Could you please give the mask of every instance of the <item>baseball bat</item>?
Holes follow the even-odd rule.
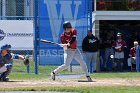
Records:
[[[41,42],[51,44],[60,45],[58,46],[63,47],[64,50],[67,50],[67,44],[61,44],[47,40],[43,39],[36,39],[39,40]]]
[[[37,39],[41,42],[50,44],[61,45],[58,43],[47,40],[43,39]]]

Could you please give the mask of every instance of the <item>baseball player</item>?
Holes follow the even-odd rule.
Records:
[[[132,64],[135,64],[136,62],[136,49],[139,45],[138,46],[138,41],[134,41],[133,44],[134,44],[132,48],[130,49],[129,56],[128,61],[127,59],[129,69],[132,70]]]
[[[27,65],[29,61],[28,57],[26,55],[25,57],[21,55],[11,53],[10,51],[11,45],[7,44],[6,44],[2,46],[1,45],[0,58],[0,81],[7,81],[10,79],[7,77],[10,73],[13,65],[13,59],[19,59],[23,60],[25,65]]]
[[[114,42],[113,47],[115,50],[115,56],[114,69],[117,70],[117,69],[121,71],[123,70],[123,66],[124,56],[124,49],[127,48],[126,42],[122,39],[122,34],[121,33],[117,33],[117,40]]]
[[[62,45],[61,45],[64,49],[64,64],[55,69],[51,74],[51,78],[54,80],[55,80],[55,75],[59,73],[61,71],[67,68],[70,64],[73,58],[80,63],[81,66],[83,71],[86,73],[86,77],[89,82],[93,81],[92,80],[91,77],[90,77],[88,72],[87,67],[80,52],[77,47],[76,48],[77,43],[76,39],[77,33],[76,29],[72,28],[71,23],[68,21],[67,21],[63,23],[63,26],[64,32],[61,34],[60,39],[62,43]]]

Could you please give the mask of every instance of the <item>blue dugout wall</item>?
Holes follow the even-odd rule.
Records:
[[[63,22],[65,21],[69,21],[71,22],[73,27],[77,29],[77,37],[78,45],[79,49],[81,49],[82,41],[85,36],[86,36],[87,32],[87,30],[92,29],[92,6],[92,0],[34,0],[34,11],[35,11],[34,15],[34,19],[35,25],[34,24],[35,29],[34,42],[34,51],[35,69],[36,69],[38,64],[43,65],[58,65],[63,64],[63,49],[60,47],[56,45],[47,44],[37,41],[37,38],[50,40],[51,41],[61,43],[59,38],[61,34],[63,31]],[[73,64],[77,64],[74,62],[73,60]],[[37,70],[36,70],[36,74],[37,72]]]

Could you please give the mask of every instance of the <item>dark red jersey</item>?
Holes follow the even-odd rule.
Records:
[[[124,51],[124,47],[127,47],[126,42],[123,40],[116,40],[113,45],[113,47],[118,47],[120,48],[115,48],[116,53],[117,52],[121,52]]]
[[[129,56],[130,55],[132,57],[136,57],[136,48],[134,47],[133,46],[130,50]]]
[[[60,39],[62,43],[62,44],[66,44],[70,42],[73,36],[77,36],[77,32],[76,29],[73,28],[70,32],[70,34],[69,35],[65,34],[65,32],[62,33],[60,37]],[[70,44],[69,48],[76,49],[77,43],[76,39],[72,44]]]

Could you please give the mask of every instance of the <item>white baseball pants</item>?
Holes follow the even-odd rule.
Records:
[[[56,74],[63,70],[67,69],[68,67],[68,65],[69,67],[71,63],[73,59],[74,58],[78,63],[79,61],[80,66],[81,64],[82,69],[86,74],[86,76],[89,76],[88,70],[86,64],[83,59],[83,57],[80,51],[78,50],[80,49],[68,49],[64,51],[64,64],[63,64],[56,69],[55,68],[54,73],[56,73]]]
[[[6,71],[7,71],[7,64],[3,65],[5,66],[0,67],[0,73],[2,73]]]

